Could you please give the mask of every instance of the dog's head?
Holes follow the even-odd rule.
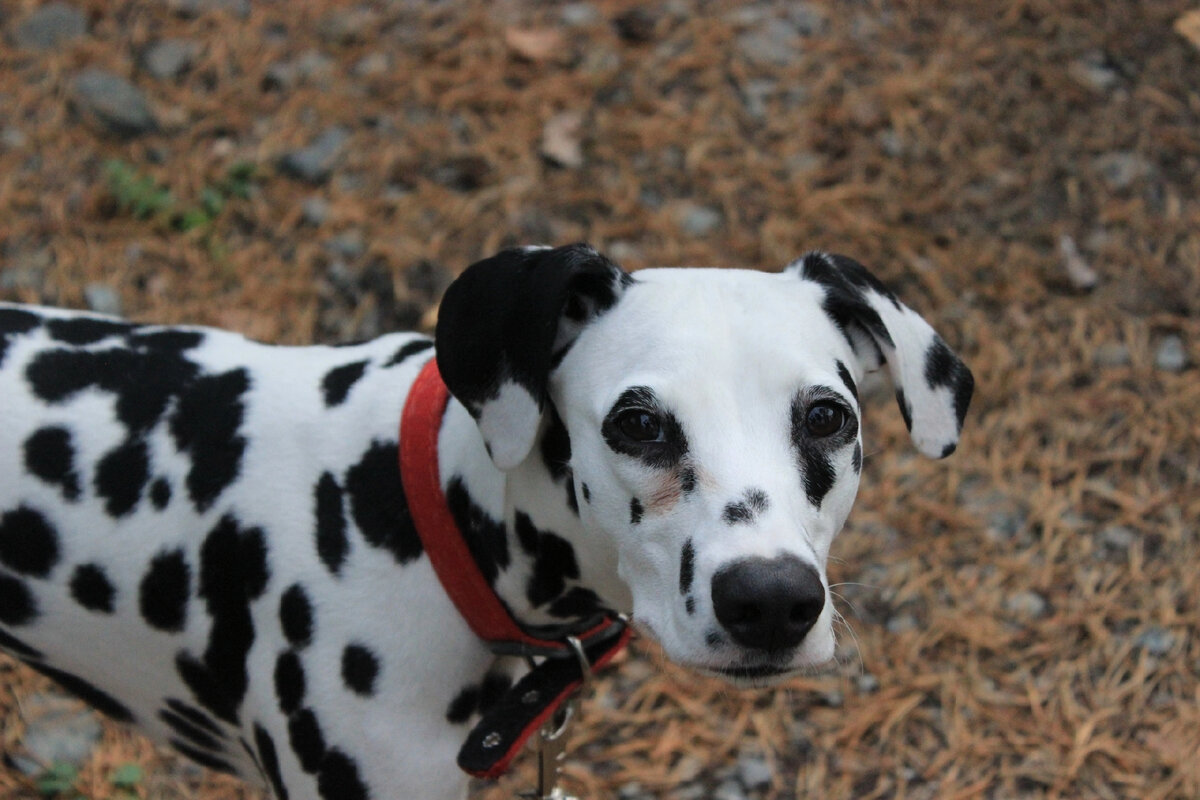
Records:
[[[919,450],[932,457],[948,456],[955,447],[974,385],[970,372],[920,316],[902,304],[859,264],[842,256],[810,253],[777,274],[717,269],[654,269],[631,276],[587,246],[508,250],[469,268],[447,292],[439,318],[436,353],[447,386],[474,416],[493,460],[503,469],[519,468],[556,411],[570,436],[570,469],[584,530],[615,542],[617,572],[631,599],[634,620],[677,662],[746,685],[764,684],[833,657],[834,640],[825,566],[831,542],[844,523],[856,493],[862,460],[857,383],[864,372],[888,365],[903,417]]]

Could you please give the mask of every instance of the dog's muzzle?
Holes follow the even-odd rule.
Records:
[[[817,571],[792,554],[771,559],[756,557],[741,560],[720,568],[712,578],[712,599],[716,618],[736,643],[748,648],[774,654],[793,649],[801,643],[822,612],[825,601],[825,591]]]

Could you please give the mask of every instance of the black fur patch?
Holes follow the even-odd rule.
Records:
[[[896,399],[904,422],[907,430],[911,433],[912,425],[912,410],[907,400],[904,390],[898,387],[895,391]]]
[[[696,606],[694,597],[690,595],[685,598],[685,610],[688,615],[694,615]]]
[[[591,495],[590,490],[587,484],[583,482],[580,487],[585,502],[590,504],[591,500]]]
[[[596,615],[605,610],[605,606],[599,597],[591,590],[580,586],[576,586],[569,589],[565,593],[553,600],[547,610],[550,615],[558,618],[569,619],[585,619]]]
[[[799,266],[802,277],[820,283],[826,289],[822,308],[844,335],[853,327],[859,328],[879,342],[894,348],[893,341],[879,314],[869,303],[866,293],[874,292],[889,300],[897,309],[902,308],[895,296],[860,264],[844,256],[810,253],[802,258]]]
[[[290,645],[302,649],[310,643],[314,627],[313,609],[307,593],[300,584],[292,584],[281,596],[279,613],[282,630]]]
[[[337,406],[344,402],[353,386],[364,374],[370,361],[364,360],[333,368],[323,377],[322,386],[325,403],[327,407]]]
[[[345,684],[348,689],[361,696],[372,696],[375,691],[375,684],[380,667],[378,658],[366,647],[360,644],[352,644],[345,647],[343,651],[341,663],[341,673]]]
[[[42,320],[39,316],[23,309],[0,308],[0,364],[2,366],[10,340],[13,335],[21,335],[39,326]]]
[[[478,708],[480,690],[478,686],[469,685],[462,688],[449,704],[445,713],[446,721],[452,724],[462,724],[468,721]]]
[[[0,516],[0,564],[17,573],[38,578],[46,578],[57,563],[60,555],[57,532],[40,512],[23,505]]]
[[[857,386],[851,374],[845,364],[840,359],[836,361],[837,373],[845,385],[851,396],[857,401],[859,398]]]
[[[947,457],[955,452],[957,447],[957,443],[952,442],[944,446],[944,447],[939,457],[943,458]],[[960,422],[960,428],[962,423]]]
[[[302,769],[308,773],[316,773],[326,753],[326,747],[323,735],[316,717],[312,710],[305,708],[291,715],[288,721],[289,742],[294,754],[296,755]]]
[[[609,447],[618,453],[639,459],[647,466],[658,469],[672,468],[679,464],[688,452],[688,441],[681,425],[672,413],[662,408],[654,392],[647,387],[631,387],[623,392],[605,417],[601,427],[601,433]],[[661,428],[661,441],[639,442],[630,439],[622,433],[618,421],[625,411],[647,411],[658,420]],[[692,479],[694,485],[694,473]]]
[[[832,463],[833,454],[857,439],[858,421],[851,409],[845,406],[839,395],[826,387],[811,387],[794,399],[791,409],[791,438],[806,495],[810,503],[819,508],[824,498],[836,483],[837,473]],[[829,436],[815,437],[808,434],[807,415],[812,405],[817,402],[835,402],[842,405],[845,422],[840,430]]]
[[[635,497],[630,499],[630,523],[635,525],[640,523],[644,513],[644,508],[638,498]]]
[[[280,710],[285,714],[292,714],[300,708],[304,698],[306,687],[305,674],[298,655],[293,651],[289,650],[280,654],[276,662],[274,673],[274,684]]]
[[[318,787],[322,800],[367,800],[369,794],[359,774],[358,767],[354,760],[340,750],[330,749],[321,762],[318,777]]]
[[[527,598],[534,607],[544,605],[565,592],[567,579],[579,579],[580,573],[572,545],[554,532],[538,530],[528,515],[517,510],[514,522],[515,531],[523,551],[534,558],[532,572],[526,587]]]
[[[78,676],[38,662],[25,662],[32,668],[55,681],[63,688],[111,718],[123,722],[132,723],[135,719],[133,713],[124,705],[109,695]]]
[[[748,489],[741,501],[731,502],[726,505],[721,518],[729,525],[752,522],[757,516],[768,508],[769,502],[767,495],[760,489]]]
[[[316,543],[318,555],[332,574],[337,575],[346,558],[349,548],[343,504],[343,493],[334,476],[328,472],[324,472],[315,487]]]
[[[154,557],[141,581],[139,589],[139,608],[143,618],[151,627],[168,632],[179,632],[185,628],[187,616],[187,606],[191,589],[191,571],[182,549],[161,552]]]
[[[150,499],[156,509],[161,511],[169,505],[172,494],[171,486],[169,482],[166,478],[160,477],[151,484],[150,491]]]
[[[132,512],[141,498],[150,473],[149,452],[145,441],[139,437],[127,440],[104,455],[98,463],[94,480],[95,489],[100,497],[105,499],[105,508],[109,515],[118,518]]]
[[[0,573],[0,623],[13,626],[18,626],[26,624],[35,619],[38,613],[36,602],[27,585],[16,577]]]
[[[480,713],[486,713],[494,707],[510,689],[513,683],[513,679],[509,674],[499,671],[486,673],[480,685],[478,706]]]
[[[86,317],[49,319],[46,323],[46,329],[55,340],[70,345],[87,345],[96,343],[106,338],[125,335],[134,327],[129,323],[105,319]]]
[[[171,727],[174,732],[191,744],[206,750],[221,752],[224,748],[221,742],[213,733],[200,728],[188,719],[169,709],[165,708],[159,710],[158,715],[161,720]]]
[[[175,738],[170,738],[169,742],[178,752],[206,768],[216,771],[234,775],[239,775],[238,771],[227,761],[201,749]]]
[[[70,581],[71,596],[83,607],[92,611],[109,614],[114,611],[115,588],[108,578],[103,568],[96,564],[90,563],[77,566]]]
[[[397,443],[376,440],[358,462],[347,471],[344,485],[349,496],[352,517],[369,545],[390,551],[398,563],[404,564],[416,559],[423,553],[423,547],[410,514],[406,498],[402,490]]]
[[[184,650],[177,655],[175,667],[201,703],[218,717],[238,725],[238,711],[248,683],[246,658],[255,636],[249,603],[261,595],[269,578],[265,538],[260,528],[243,529],[234,517],[226,515],[210,532],[202,545],[200,555],[199,597],[203,599],[212,622],[207,647],[201,661]]]
[[[683,494],[690,494],[695,490],[696,484],[696,474],[694,469],[690,466],[684,466],[679,473],[680,489]]]
[[[483,577],[491,584],[496,580],[500,570],[507,568],[510,562],[506,529],[503,522],[493,519],[481,508],[472,502],[461,476],[454,476],[449,482],[446,492],[447,504],[455,523]]]
[[[693,540],[689,537],[685,542],[681,551],[679,581],[679,588],[681,595],[688,595],[691,590],[694,578],[694,573],[695,553]]]
[[[862,451],[861,444],[856,442],[852,455],[852,466],[857,475],[861,473],[862,465]]]
[[[574,488],[573,473],[570,465],[571,455],[571,447],[569,433],[552,403],[547,403],[548,426],[541,439],[540,450],[543,461],[554,482],[565,482],[568,508],[578,516],[579,507]]]
[[[970,371],[954,354],[940,337],[935,336],[925,355],[925,363],[924,376],[928,385],[931,390],[941,387],[948,387],[953,391],[955,412],[959,431],[961,430],[973,392],[974,380]]]
[[[395,366],[400,364],[407,360],[411,356],[433,347],[433,341],[422,339],[409,342],[400,347],[394,355],[383,365],[385,368]]]
[[[289,795],[283,781],[276,749],[272,737],[262,726],[256,723],[254,727],[254,737],[260,763],[271,785],[275,800],[288,800]]]
[[[216,737],[223,739],[225,735],[221,727],[201,710],[189,704],[175,698],[167,698],[164,703],[173,713],[186,720],[194,726],[200,728]]]
[[[44,654],[12,635],[0,628],[0,650],[5,650],[14,655],[22,659],[42,659]],[[0,588],[0,599],[3,599],[2,592]],[[2,612],[0,612],[0,621],[3,620]]]
[[[180,397],[170,425],[171,432],[179,449],[189,454],[192,462],[185,482],[189,495],[197,510],[202,512],[210,508],[217,498],[239,475],[246,441],[239,433],[244,415],[243,395],[251,385],[246,369],[239,369],[197,379]]]
[[[30,473],[50,484],[60,486],[65,500],[76,500],[80,493],[80,480],[74,469],[74,451],[69,430],[61,427],[45,427],[37,430],[27,438],[24,444],[24,455],[26,467]]]

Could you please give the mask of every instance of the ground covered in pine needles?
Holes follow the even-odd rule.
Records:
[[[590,241],[626,266],[713,265],[775,269],[812,247],[857,257],[927,316],[974,369],[978,389],[958,452],[944,463],[917,457],[885,386],[867,398],[867,457],[859,500],[829,569],[844,617],[836,666],[773,691],[738,692],[670,666],[644,641],[594,690],[573,737],[567,787],[586,798],[1200,798],[1200,66],[1200,11],[1193,0],[795,3],[466,2],[406,3],[72,0],[49,27],[39,2],[12,0],[0,8],[0,298],[121,312],[139,321],[210,323],[281,343],[334,342],[430,324],[444,284],[471,261],[512,243]],[[234,780],[202,771],[112,726],[74,780],[83,797],[258,798]],[[22,749],[25,699],[49,684],[10,660],[0,660],[0,745],[8,758]],[[472,797],[499,800],[531,785],[531,758],[509,780],[475,789]],[[0,798],[38,797],[36,781],[1,766]],[[113,782],[116,769],[141,764],[138,780]]]

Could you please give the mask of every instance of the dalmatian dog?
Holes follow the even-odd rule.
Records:
[[[439,425],[436,469],[447,503],[480,571],[515,618],[530,626],[566,625],[604,608],[624,612],[676,662],[742,687],[768,685],[830,659],[835,649],[825,561],[855,497],[862,461],[857,384],[864,373],[886,364],[916,447],[935,459],[953,452],[972,392],[972,375],[925,321],[849,258],[812,252],[776,274],[724,269],[655,269],[629,274],[588,246],[509,249],[468,268],[445,294],[434,339],[402,332],[348,346],[280,347],[201,327],[141,325],[90,314],[2,304],[0,316],[0,647],[116,719],[128,722],[198,762],[264,784],[277,799],[464,798],[468,780],[454,764],[470,720],[511,686],[514,658],[498,657],[471,632],[439,583],[411,519],[398,464],[398,425],[409,388],[425,362],[435,357],[452,398]]]

